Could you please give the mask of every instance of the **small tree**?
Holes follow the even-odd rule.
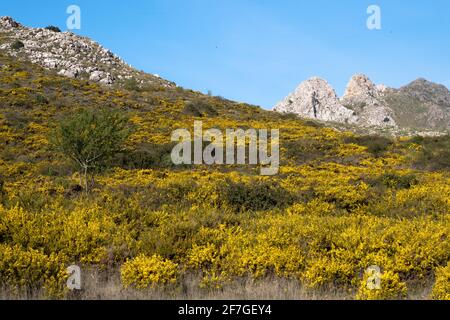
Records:
[[[83,109],[59,122],[50,140],[59,152],[68,157],[79,167],[80,175],[84,175],[84,182],[85,192],[87,193],[89,189],[88,182],[88,173],[103,164],[119,151],[123,143],[128,137],[130,133],[130,129],[128,123],[128,118],[122,115],[117,112],[104,110],[85,110]]]

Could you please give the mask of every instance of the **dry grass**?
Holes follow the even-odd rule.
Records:
[[[286,279],[273,277],[260,280],[254,280],[250,278],[242,278],[220,289],[203,289],[199,287],[200,275],[188,274],[176,285],[170,288],[151,288],[144,290],[138,290],[122,287],[119,272],[102,272],[95,269],[85,271],[82,280],[82,290],[68,293],[65,299],[70,300],[352,300],[355,293],[350,291],[345,291],[331,287],[318,290],[310,290],[304,287],[294,279]],[[41,300],[46,299],[42,291],[38,290],[18,293],[13,290],[2,288],[0,292],[0,300]],[[414,300],[427,300],[432,286],[418,283],[407,299]]]

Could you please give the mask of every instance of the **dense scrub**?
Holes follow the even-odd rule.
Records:
[[[123,285],[140,288],[165,286],[176,288],[188,273],[199,273],[201,289],[220,288],[240,279],[250,278],[256,281],[276,277],[297,281],[308,290],[339,288],[358,299],[391,299],[408,297],[415,287],[433,282],[434,289],[428,298],[449,299],[448,264],[450,260],[450,177],[447,164],[448,137],[423,139],[362,137],[301,121],[295,117],[275,114],[255,107],[180,89],[136,88],[131,83],[126,89],[101,87],[95,84],[60,77],[33,66],[15,61],[0,55],[0,276],[1,285],[27,291],[37,288],[44,289],[50,297],[64,297],[65,267],[74,263],[108,272],[120,269]],[[174,167],[169,158],[171,147],[170,135],[173,129],[192,128],[195,119],[202,119],[205,128],[278,128],[281,132],[281,168],[278,176],[261,177],[256,166],[206,166]],[[97,172],[90,193],[85,194],[76,168],[62,155],[55,153],[49,142],[52,130],[59,121],[80,108],[96,108],[100,106],[124,113],[134,129],[122,149]],[[365,270],[375,264],[382,270],[382,290],[367,291]]]

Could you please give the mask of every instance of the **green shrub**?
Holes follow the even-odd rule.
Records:
[[[43,95],[41,94],[36,94],[35,99],[36,99],[36,103],[40,105],[45,105],[49,103],[48,99]]]
[[[14,41],[11,45],[11,49],[15,50],[19,50],[25,47],[24,43],[19,40]]]
[[[61,33],[61,29],[55,26],[47,26],[45,29],[55,32],[59,33],[60,31]]]
[[[331,141],[319,141],[315,139],[305,137],[297,140],[283,141],[282,142],[283,149],[285,149],[285,153],[281,160],[287,159],[293,160],[298,164],[304,163],[321,158],[328,154],[331,154],[335,147],[335,144]]]
[[[127,78],[124,82],[124,87],[126,90],[133,91],[139,91],[140,89],[139,85],[136,79],[132,78],[128,79]]]
[[[410,142],[420,145],[422,147],[414,161],[414,165],[418,168],[432,170],[446,170],[450,169],[450,134],[445,136],[437,137],[417,137],[413,138]]]
[[[352,143],[367,147],[368,152],[369,152],[375,156],[378,157],[384,154],[389,148],[393,144],[392,140],[386,137],[380,136],[356,136],[350,137],[344,139],[344,143]]]
[[[292,195],[290,195],[288,191],[282,188],[278,183],[271,181],[257,181],[249,184],[243,183],[236,183],[229,181],[223,188],[222,186],[226,204],[232,208],[237,212],[250,211],[260,211],[286,207],[292,203],[293,199]]]
[[[204,117],[206,116],[213,117],[218,115],[218,113],[215,109],[215,108],[203,100],[195,100],[197,101],[190,102],[186,104],[182,112],[182,113],[186,115],[190,115],[196,117]]]
[[[369,184],[373,187],[382,186],[387,188],[400,189],[408,189],[417,184],[418,183],[416,175],[412,174],[408,175],[399,175],[395,173],[387,173],[369,181]]]
[[[162,168],[169,168],[174,166],[171,158],[171,154],[174,144],[162,144],[144,143],[131,150],[126,150],[115,155],[111,160],[111,166],[116,165],[128,169],[139,169]]]

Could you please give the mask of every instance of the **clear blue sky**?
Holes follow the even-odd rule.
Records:
[[[125,1],[49,0],[32,1],[16,0],[0,2],[0,15],[9,15],[27,26],[42,27],[52,24],[66,30],[66,7],[71,4],[80,5],[82,12],[82,29],[75,33],[91,37],[126,60],[130,64],[145,71],[158,74],[184,87],[206,92],[210,90],[216,95],[269,108],[294,89],[301,81],[316,75],[327,79],[341,96],[351,75],[355,73],[365,73],[375,82],[397,87],[421,77],[450,86],[450,0],[347,0],[343,1],[319,0],[132,0]],[[367,7],[372,4],[380,5],[382,15],[382,30],[372,32],[366,28]]]

